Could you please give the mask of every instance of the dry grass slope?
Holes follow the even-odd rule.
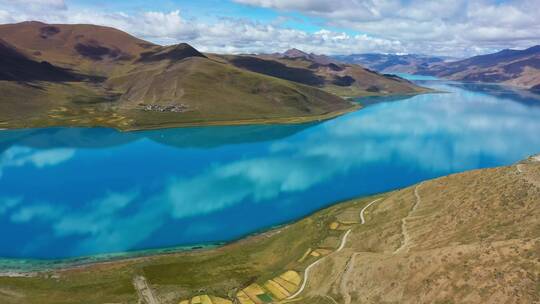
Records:
[[[540,301],[540,217],[540,189],[536,183],[540,180],[540,162],[526,161],[523,165],[523,173],[519,173],[514,166],[468,172],[424,182],[417,192],[421,199],[413,215],[407,218],[406,228],[410,236],[409,251],[394,252],[402,243],[402,221],[417,201],[412,187],[394,193],[373,208],[367,224],[353,231],[348,248],[314,272],[314,282],[310,286],[305,304],[317,298],[322,304],[324,296],[330,296],[339,303],[532,303]]]

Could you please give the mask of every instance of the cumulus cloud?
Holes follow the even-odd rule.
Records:
[[[118,12],[107,13],[91,10],[75,10],[59,11],[47,10],[46,13],[12,9],[19,12],[14,14],[0,12],[0,23],[18,22],[28,20],[36,20],[52,23],[89,23],[115,27],[147,40],[162,44],[173,44],[181,42],[189,42],[202,51],[224,53],[246,53],[279,52],[294,47],[310,52],[330,54],[375,51],[382,50],[400,52],[405,50],[399,41],[374,37],[365,34],[349,35],[343,32],[322,29],[313,33],[283,27],[276,23],[267,24],[244,19],[226,18],[220,18],[213,22],[204,22],[183,17],[180,10],[166,12],[152,11],[129,14]]]
[[[507,1],[485,0],[447,0],[433,1],[413,0],[409,1],[389,0],[377,0],[353,1],[341,0],[333,1],[307,0],[297,1],[275,0],[234,0],[239,3],[287,11],[295,11],[323,18],[331,25],[350,28],[377,37],[401,41],[407,51],[412,52],[464,55],[485,52],[496,49],[516,47],[521,48],[540,43],[540,13],[538,0],[511,0]]]
[[[49,8],[50,9],[65,9],[67,8],[66,4],[64,0],[0,0],[0,4],[4,6],[20,7],[24,7],[27,9]]]
[[[319,31],[311,32],[284,27],[280,21],[284,16],[277,17],[276,22],[262,23],[250,19],[226,18],[220,15],[216,21],[204,21],[185,17],[180,10],[164,11],[145,11],[134,13],[108,12],[85,8],[70,8],[63,0],[30,0],[12,1],[0,0],[0,24],[29,20],[62,23],[91,23],[115,27],[145,39],[164,45],[187,41],[203,51],[226,53],[250,53],[283,51],[293,47],[316,53],[343,54],[370,52],[409,53],[422,53],[444,55],[465,56],[489,52],[504,48],[524,48],[540,43],[540,0],[446,0],[434,1],[412,0],[368,0],[360,1],[340,0],[332,1],[310,0],[289,1],[283,0],[234,0],[241,5],[258,6],[285,12],[296,12],[321,19],[322,25]],[[348,34],[334,28],[350,28]]]

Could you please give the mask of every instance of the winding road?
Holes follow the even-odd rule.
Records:
[[[408,250],[408,248],[410,241],[410,237],[407,230],[406,223],[407,219],[410,218],[411,214],[416,210],[421,201],[418,191],[419,187],[424,183],[419,183],[415,188],[414,193],[416,200],[416,201],[412,209],[408,214],[407,216],[402,219],[402,230],[403,240],[401,246],[394,251],[393,254],[397,254],[404,250]]]
[[[323,257],[309,265],[304,271],[304,278],[301,286],[299,290],[295,293],[286,299],[292,299],[296,297],[303,292],[307,284],[309,277],[310,270],[315,266],[327,258],[343,250],[346,244],[349,235],[353,229],[348,229],[342,237],[340,245],[337,250],[333,252],[328,255]],[[371,202],[363,208],[360,212],[360,224],[365,224],[364,211],[374,203],[382,199],[382,197]]]

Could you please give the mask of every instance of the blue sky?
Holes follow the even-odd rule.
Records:
[[[94,1],[84,0],[0,0],[0,23],[10,23],[31,20],[37,20],[52,23],[91,23],[116,27],[144,39],[163,44],[187,42],[204,51],[227,53],[253,53],[282,51],[294,47],[310,52],[330,54],[345,54],[371,52],[396,53],[420,53],[461,57],[496,51],[505,48],[525,48],[540,43],[540,0],[332,0],[200,0],[196,1],[174,0],[145,1],[139,0]]]

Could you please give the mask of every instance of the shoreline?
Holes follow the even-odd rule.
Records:
[[[352,106],[348,108],[322,114],[309,116],[266,118],[248,119],[228,120],[192,122],[174,123],[166,124],[155,126],[148,126],[141,128],[114,128],[121,132],[132,132],[163,129],[176,128],[203,127],[218,127],[250,125],[270,125],[274,124],[278,125],[297,124],[326,121],[349,113],[354,112],[363,108],[363,106],[351,102]]]
[[[88,266],[128,261],[153,257],[216,249],[227,245],[227,242],[217,242],[215,243],[185,246],[177,246],[158,248],[143,249],[130,251],[107,253],[83,256],[76,257],[44,259],[32,258],[0,258],[0,277],[17,277],[36,276],[41,273],[79,268]]]
[[[103,265],[108,265],[118,263],[135,262],[144,260],[184,254],[197,253],[205,252],[215,250],[222,250],[228,247],[248,242],[253,242],[259,239],[269,237],[279,233],[286,227],[315,215],[320,212],[353,201],[376,198],[392,193],[400,189],[395,189],[384,192],[369,194],[358,197],[352,197],[340,200],[319,209],[314,210],[306,215],[293,220],[260,229],[227,241],[217,242],[210,244],[205,244],[186,246],[179,246],[160,248],[146,249],[116,253],[108,253],[69,258],[50,259],[12,258],[0,258],[0,277],[37,277],[41,274],[45,274],[58,271],[67,271]],[[29,266],[27,270],[11,268],[5,264],[6,261],[16,264],[28,264]]]
[[[351,96],[343,96],[342,98],[348,101],[352,105],[347,108],[321,114],[308,116],[286,117],[264,118],[241,119],[231,120],[198,121],[178,122],[141,126],[130,126],[126,127],[94,124],[56,124],[41,126],[10,127],[5,125],[0,129],[0,131],[33,129],[48,128],[110,128],[122,132],[134,132],[155,130],[177,128],[204,127],[220,127],[235,126],[258,125],[274,125],[300,124],[326,121],[350,113],[363,109],[365,107],[354,100],[367,97],[374,98],[381,98],[397,96],[412,96],[430,94],[448,93],[448,92],[429,89],[419,92],[415,92],[395,94],[370,95],[353,97]]]
[[[95,124],[55,124],[39,126],[20,126],[11,127],[7,125],[3,125],[0,131],[51,128],[110,128],[122,132],[134,132],[166,129],[179,128],[202,127],[219,127],[236,126],[259,125],[290,125],[326,121],[350,113],[363,109],[365,106],[355,101],[361,98],[382,98],[398,96],[414,96],[428,94],[434,94],[449,93],[449,92],[425,88],[426,89],[418,92],[412,92],[389,94],[376,94],[360,96],[340,96],[352,105],[347,108],[321,114],[308,116],[286,117],[264,118],[239,119],[231,120],[196,121],[176,122],[143,126],[128,126],[124,127],[120,126]]]
[[[4,126],[3,130],[21,130],[30,129],[53,128],[109,128],[114,129],[120,132],[131,132],[178,128],[201,127],[219,127],[232,126],[255,125],[269,125],[273,124],[277,125],[298,124],[326,121],[358,110],[363,108],[361,105],[351,102],[351,106],[347,108],[321,114],[309,116],[287,117],[265,118],[244,119],[230,120],[198,121],[178,122],[161,124],[159,125],[137,126],[122,127],[118,126],[91,124],[55,124],[40,126],[28,126],[14,127]]]

